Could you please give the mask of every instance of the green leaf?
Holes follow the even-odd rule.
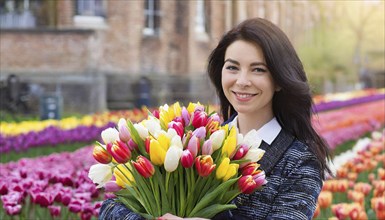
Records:
[[[236,179],[231,179],[221,184],[213,191],[205,195],[197,204],[188,216],[191,217],[196,216],[196,212],[197,212],[209,205],[209,204],[215,200],[220,193],[226,193],[231,186],[237,181],[238,181],[238,178],[234,178]]]
[[[238,207],[234,204],[215,204],[207,207],[196,213],[194,217],[208,218],[210,219],[216,215],[217,214],[226,210],[234,209]]]
[[[141,154],[146,157],[148,158],[149,156],[146,151],[145,148],[144,143],[140,136],[138,132],[135,128],[133,124],[130,120],[127,120],[127,124],[130,131],[131,136],[134,141],[138,146],[138,148]]]

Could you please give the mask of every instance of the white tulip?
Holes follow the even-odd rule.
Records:
[[[178,135],[174,135],[176,136],[172,137],[170,145],[173,146],[179,147],[182,151],[183,149],[183,144],[180,136]]]
[[[114,128],[108,128],[104,130],[101,133],[102,140],[103,140],[105,144],[111,143],[117,140],[119,140],[119,134],[118,130],[117,130]]]
[[[95,188],[100,188],[104,186],[107,182],[111,180],[112,176],[112,166],[107,164],[95,164],[91,166],[89,170],[88,176],[93,182],[97,184],[97,187]]]
[[[173,144],[168,150],[165,157],[164,166],[166,171],[168,172],[172,172],[176,170],[178,166],[180,158],[182,154],[183,150],[177,146],[173,146]]]
[[[139,123],[140,124],[134,124],[134,126],[137,131],[139,135],[142,139],[143,140],[144,140],[148,137],[149,133],[148,130],[143,124]]]
[[[262,140],[258,135],[256,130],[254,129],[253,129],[247,133],[244,137],[243,140],[243,144],[245,144],[251,148],[258,148],[262,142]]]
[[[257,162],[261,159],[265,152],[265,151],[259,148],[250,148],[246,155],[245,155],[244,159],[247,159],[251,161],[249,162]]]
[[[209,139],[211,140],[212,144],[213,152],[220,148],[221,147],[225,137],[225,131],[221,129],[218,130],[211,134],[210,138]]]
[[[161,129],[160,121],[157,118],[150,116],[148,120],[146,120],[143,122],[145,127],[147,128],[149,133],[153,135],[154,135],[160,131]]]

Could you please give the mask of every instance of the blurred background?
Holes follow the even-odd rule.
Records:
[[[184,103],[191,101],[199,101],[203,103],[216,103],[214,91],[205,74],[208,54],[215,47],[223,33],[242,20],[252,17],[263,17],[275,23],[285,31],[295,46],[304,65],[315,94],[323,94],[348,91],[371,87],[385,87],[384,28],[384,0],[329,1],[283,0],[262,1],[258,0],[0,0],[0,51],[1,109],[13,112],[33,114],[40,114],[42,118],[56,118],[63,113],[79,113],[86,114],[110,110],[129,109],[143,105],[155,106],[176,101]],[[43,114],[42,111],[49,112],[49,105],[56,110]]]

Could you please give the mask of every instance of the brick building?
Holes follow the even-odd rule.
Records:
[[[229,0],[225,1],[213,0],[137,0],[133,1],[117,0],[59,0],[55,1],[33,0],[0,0],[0,74],[3,81],[11,74],[16,74],[22,82],[28,83],[37,94],[56,93],[63,97],[64,111],[73,112],[91,113],[108,109],[132,108],[138,96],[135,86],[141,76],[146,76],[151,83],[150,104],[155,105],[177,101],[186,102],[190,101],[215,102],[215,95],[205,74],[206,60],[212,48],[214,48],[224,31],[246,18],[253,17],[264,17],[279,25],[288,35],[293,43],[315,24],[318,17],[313,5],[306,1],[263,1]]]

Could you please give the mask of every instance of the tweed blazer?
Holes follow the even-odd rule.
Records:
[[[297,140],[289,133],[282,129],[274,141],[269,145],[263,141],[260,147],[265,150],[265,154],[260,161],[261,167],[265,172],[268,183],[260,190],[248,195],[242,194],[236,198],[233,202],[237,205],[237,209],[221,213],[214,217],[214,219],[279,219],[286,220],[291,219],[295,220],[304,219],[312,219],[315,210],[318,197],[322,187],[321,169],[318,161],[316,157],[310,150],[308,146]],[[133,213],[123,205],[114,201],[113,199],[104,201],[100,210],[99,219],[123,219],[132,220],[143,219],[138,215]]]

